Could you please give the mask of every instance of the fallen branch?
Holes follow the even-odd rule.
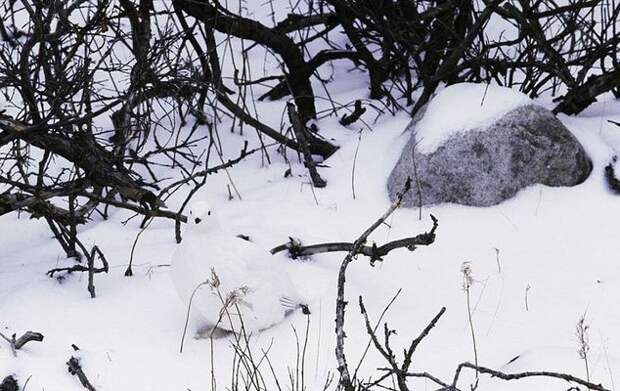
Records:
[[[555,378],[578,384],[586,387],[590,390],[601,391],[611,391],[600,384],[595,384],[576,377],[572,375],[562,373],[546,371],[530,371],[518,373],[506,373],[488,368],[487,367],[477,366],[468,362],[460,364],[457,368],[454,381],[453,380],[452,388],[456,388],[456,384],[462,369],[467,368],[473,369],[480,373],[491,375],[491,377],[496,377],[500,379],[508,381],[511,380],[516,380],[529,377],[540,377]]]
[[[362,115],[366,112],[366,108],[362,107],[362,103],[360,100],[356,100],[355,103],[354,110],[352,113],[343,115],[343,116],[339,121],[342,126],[347,126],[352,124],[358,120],[360,119],[361,115]]]
[[[419,246],[427,246],[433,243],[435,238],[435,232],[438,226],[438,220],[432,215],[433,226],[430,231],[415,236],[392,241],[380,246],[374,244],[371,246],[363,245],[357,250],[356,255],[361,254],[371,258],[371,264],[377,261],[379,261],[391,251],[400,248],[405,248],[413,252]],[[269,251],[273,254],[287,250],[290,257],[294,259],[301,257],[305,257],[320,253],[337,252],[345,251],[349,252],[354,249],[356,243],[344,242],[332,242],[322,243],[304,246],[297,240],[290,238],[289,242],[278,246]]]
[[[28,331],[20,337],[16,339],[16,334],[13,334],[10,338],[1,333],[0,332],[0,337],[9,343],[13,354],[16,358],[17,354],[17,350],[19,350],[25,345],[29,342],[34,341],[40,342],[43,341],[44,337],[41,333],[30,331]]]
[[[29,342],[32,341],[42,342],[44,338],[44,337],[41,333],[30,331],[28,331],[20,337],[15,341],[15,350],[19,350],[25,345]]]
[[[615,171],[614,166],[617,160],[617,156],[614,156],[611,163],[607,164],[604,169],[605,173],[605,177],[607,181],[609,187],[614,193],[620,194],[620,180],[616,177],[617,173]]]
[[[94,391],[96,390],[93,385],[92,385],[83,371],[81,365],[79,361],[76,357],[72,356],[67,363],[69,373],[72,375],[77,376],[79,380],[83,387],[90,391]]]

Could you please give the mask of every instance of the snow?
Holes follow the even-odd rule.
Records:
[[[469,130],[483,130],[507,113],[519,107],[533,103],[529,97],[516,90],[494,84],[459,83],[449,86],[440,91],[428,104],[423,116],[415,126],[418,150],[422,153],[428,154],[433,152],[447,140],[454,135],[463,133]]]
[[[391,344],[397,356],[444,305],[448,310],[415,353],[411,371],[426,371],[450,381],[459,362],[474,360],[461,272],[463,262],[469,261],[473,274],[472,315],[480,364],[508,372],[531,370],[556,370],[586,378],[584,362],[579,358],[575,326],[584,313],[590,331],[589,375],[593,382],[612,387],[620,370],[620,282],[618,226],[620,198],[608,190],[602,170],[619,149],[618,128],[606,120],[620,121],[620,102],[603,99],[578,117],[558,117],[584,146],[595,166],[589,179],[572,189],[531,186],[507,202],[488,208],[442,205],[423,209],[423,219],[419,222],[417,209],[399,209],[370,238],[379,244],[424,232],[431,227],[429,213],[440,219],[436,243],[412,252],[402,249],[392,252],[373,269],[363,256],[352,263],[347,274],[346,354],[353,369],[362,356],[369,340],[356,302],[362,295],[373,324],[399,288],[403,291],[383,319],[397,332]],[[65,364],[72,355],[80,356],[84,371],[98,390],[211,390],[211,364],[215,372],[219,389],[230,389],[234,350],[232,337],[213,340],[186,338],[183,354],[179,353],[186,311],[174,288],[169,265],[176,248],[173,222],[156,219],[140,237],[134,254],[134,277],[123,276],[140,223],[130,212],[112,209],[107,221],[95,217],[78,231],[86,246],[98,244],[111,264],[110,273],[95,275],[97,298],[89,298],[86,274],[74,273],[59,281],[44,275],[51,268],[71,265],[43,222],[19,214],[0,215],[0,332],[7,335],[33,330],[45,334],[45,341],[29,343],[14,358],[7,344],[0,339],[0,377],[13,373],[28,390],[64,391],[82,389],[77,379],[68,374]],[[326,189],[312,189],[305,167],[290,153],[288,162],[270,147],[270,166],[256,153],[227,172],[211,176],[196,197],[209,201],[227,230],[247,235],[265,252],[295,236],[308,244],[329,241],[353,241],[390,206],[385,182],[409,136],[402,133],[411,119],[404,111],[395,116],[383,115],[375,122],[343,128],[335,115],[317,121],[323,135],[341,147],[319,170],[328,183]],[[283,388],[288,388],[288,377],[298,358],[295,332],[302,338],[309,320],[305,369],[307,390],[320,389],[336,368],[334,326],[337,272],[344,253],[314,255],[310,260],[289,262],[287,274],[312,311],[308,319],[299,311],[270,328],[252,336],[251,347],[259,357],[266,351]],[[490,85],[481,108],[486,85],[461,84],[443,89],[433,101],[418,126],[424,148],[432,148],[451,134],[487,123],[518,105],[532,103],[516,92]],[[330,90],[335,101],[345,105],[368,93],[365,75],[336,65]],[[507,382],[481,375],[478,391],[568,389],[566,382],[541,378]],[[258,146],[254,132],[247,130],[245,135],[227,132],[231,122],[223,122],[220,134],[225,159],[236,157],[246,139]],[[256,102],[261,121],[277,126],[283,116],[284,102]],[[358,370],[362,378],[377,377],[376,368],[387,365],[373,348]],[[260,367],[269,389],[276,389],[269,367],[264,360]],[[229,200],[227,185],[233,180],[243,199]],[[264,70],[263,55],[250,56],[253,70]],[[435,389],[432,384],[411,379],[411,389]],[[179,194],[166,202],[174,211],[186,195]],[[459,385],[466,390],[475,377],[468,372]],[[327,99],[317,99],[319,111],[332,109]],[[363,118],[369,122],[374,116],[371,108]],[[293,175],[285,179],[283,174],[290,167]],[[317,83],[314,90],[320,94],[324,89]],[[230,49],[240,53],[238,43]]]
[[[608,191],[602,173],[613,151],[595,128],[613,126],[597,117],[559,117],[579,139],[593,159],[594,171],[586,182],[574,188],[533,187],[520,192],[517,197],[493,208],[477,208],[449,205],[423,209],[424,220],[417,220],[417,210],[399,210],[370,238],[380,243],[422,232],[430,227],[429,212],[439,218],[437,242],[428,248],[395,251],[373,269],[363,257],[352,264],[348,275],[346,345],[349,361],[356,365],[368,341],[356,303],[362,294],[373,322],[400,287],[404,290],[384,319],[399,332],[392,345],[405,346],[444,305],[447,312],[415,354],[414,368],[450,379],[457,363],[473,360],[460,268],[464,261],[470,261],[475,282],[472,288],[473,317],[481,364],[511,372],[526,370],[558,370],[585,377],[584,366],[577,353],[575,325],[584,312],[590,328],[591,358],[590,377],[609,386],[620,369],[620,307],[620,272],[614,259],[620,248],[617,238],[617,218],[620,214],[620,200]],[[0,261],[0,327],[4,334],[34,330],[45,334],[45,342],[28,344],[14,359],[6,345],[0,343],[0,374],[15,373],[22,382],[30,376],[28,389],[67,390],[80,388],[63,366],[73,352],[71,344],[79,346],[85,372],[99,390],[210,389],[210,341],[186,338],[184,353],[178,352],[186,312],[174,289],[167,264],[176,248],[173,223],[156,220],[142,236],[136,250],[134,277],[123,277],[139,222],[134,219],[125,226],[119,224],[131,214],[117,210],[109,221],[95,221],[79,231],[87,244],[98,243],[113,265],[109,275],[96,275],[97,299],[89,299],[85,275],[69,275],[61,284],[43,274],[52,267],[69,264],[42,222],[11,215],[0,217],[3,249]],[[336,118],[319,121],[320,127],[342,147],[320,172],[329,181],[327,188],[312,191],[302,164],[293,163],[293,178],[282,177],[288,165],[274,154],[272,166],[262,167],[260,156],[254,156],[230,171],[244,199],[229,201],[225,175],[212,176],[198,197],[207,199],[230,230],[248,235],[265,250],[287,241],[289,235],[310,243],[353,240],[389,206],[384,183],[408,136],[401,134],[409,120],[405,113],[380,119],[372,132],[362,132],[356,171],[356,200],[351,195],[351,168],[360,133],[338,126]],[[337,269],[344,254],[324,254],[303,262],[291,262],[290,277],[301,293],[308,297],[311,310],[306,366],[308,389],[322,387],[328,372],[335,369],[333,328]],[[293,326],[301,334],[307,319],[299,312],[254,337],[251,344],[258,353],[270,346],[269,357],[281,379],[286,379],[288,367],[294,366],[296,354]],[[482,376],[479,390],[545,390],[564,386],[563,382],[541,379],[507,383]],[[230,337],[214,341],[215,370],[222,387],[226,387],[232,364]],[[368,376],[385,363],[372,349],[360,371]],[[222,133],[226,150],[237,151],[245,138]],[[412,387],[424,387],[424,383],[412,381]]]

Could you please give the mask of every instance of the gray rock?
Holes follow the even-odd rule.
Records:
[[[583,182],[592,171],[592,163],[580,143],[551,112],[538,106],[528,105],[513,110],[484,130],[473,130],[452,136],[432,153],[426,154],[415,151],[415,130],[388,180],[388,189],[391,200],[395,200],[398,192],[402,189],[407,177],[412,178],[412,187],[403,200],[403,206],[414,207],[419,206],[418,183],[420,187],[422,206],[449,202],[474,206],[492,206],[512,197],[521,189],[537,183],[553,186],[572,186]],[[414,121],[409,128],[415,128]]]

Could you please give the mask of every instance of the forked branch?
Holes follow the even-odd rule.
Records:
[[[403,189],[398,195],[395,202],[390,206],[386,212],[367,229],[363,233],[352,245],[348,253],[342,262],[339,270],[337,286],[336,317],[336,347],[335,352],[338,365],[338,370],[340,374],[340,385],[347,391],[354,391],[355,389],[348,367],[344,350],[344,339],[346,336],[344,329],[345,319],[345,308],[347,304],[345,300],[345,294],[346,272],[348,266],[362,250],[368,238],[379,226],[383,224],[386,220],[400,205],[405,194],[410,190],[411,184],[411,178],[408,178],[405,183]],[[434,239],[434,233],[431,237]]]

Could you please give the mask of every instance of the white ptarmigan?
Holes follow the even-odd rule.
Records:
[[[298,309],[308,313],[308,308],[297,292],[286,271],[286,259],[272,255],[252,242],[240,238],[221,225],[213,211],[205,201],[198,201],[192,204],[183,240],[173,255],[172,264],[172,279],[181,298],[186,306],[191,305],[191,312],[199,315],[202,329],[217,329],[241,333],[241,326],[248,333],[259,331],[279,323],[289,314]]]

